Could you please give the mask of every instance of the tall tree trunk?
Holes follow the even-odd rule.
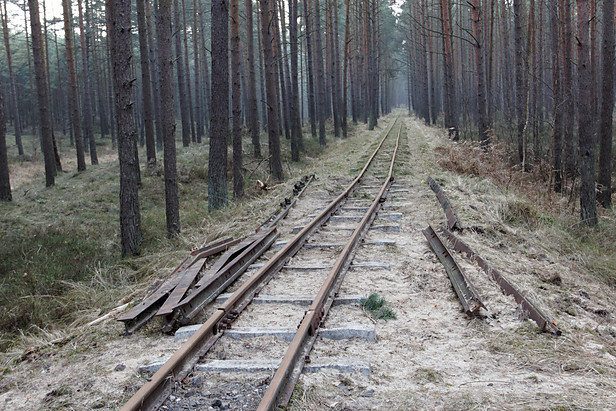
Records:
[[[523,9],[522,0],[514,0],[513,5],[514,9],[515,61],[516,97],[515,103],[516,107],[517,127],[517,141],[519,164],[525,164],[526,158],[526,143],[525,138],[526,116],[527,111],[526,108],[527,95],[526,84],[524,80],[525,66],[525,56],[523,42],[523,26],[522,17]]]
[[[576,160],[574,142],[575,109],[574,102],[573,59],[573,36],[571,2],[576,0],[563,0],[564,8],[563,59],[563,83],[565,107],[564,119],[565,123],[564,128],[564,145],[565,175],[568,179],[572,179],[575,174],[576,168]]]
[[[323,63],[323,52],[321,32],[320,9],[319,0],[312,0],[314,5],[313,12],[314,31],[313,31],[315,42],[315,52],[316,80],[315,78],[317,97],[316,112],[319,125],[319,142],[322,147],[326,145],[325,123],[326,113],[326,100],[325,79]]]
[[[10,182],[8,162],[6,139],[6,125],[4,111],[4,102],[2,89],[0,86],[0,201],[12,201],[12,196]]]
[[[196,133],[197,143],[201,144],[204,134],[202,98],[202,93],[200,79],[201,73],[200,69],[199,48],[199,38],[204,35],[198,26],[199,16],[200,13],[197,4],[197,0],[193,0],[193,24],[192,28],[193,32],[192,38],[193,42],[193,53],[194,75],[195,107],[195,111]]]
[[[203,69],[204,91],[204,112],[206,115],[204,119],[204,123],[207,128],[207,132],[210,133],[210,126],[211,116],[210,116],[212,104],[212,95],[210,73],[210,68],[207,57],[208,53],[208,49],[206,47],[205,35],[200,36],[201,44],[201,48],[203,52],[203,60],[202,65]],[[200,24],[201,32],[205,33],[204,27],[204,23],[203,12],[200,15]]]
[[[316,86],[314,76],[315,67],[314,63],[312,38],[313,34],[312,27],[312,18],[309,13],[310,7],[309,0],[304,0],[303,3],[305,27],[307,64],[308,72],[308,111],[311,127],[311,133],[312,137],[317,138],[317,133],[316,122],[318,117],[316,105]]]
[[[79,109],[78,88],[73,48],[73,33],[71,25],[71,17],[69,0],[62,0],[65,38],[67,69],[69,92],[69,103],[71,124],[75,142],[77,161],[77,165],[78,171],[85,171],[86,167],[81,124],[81,118]]]
[[[158,4],[156,29],[158,45],[159,74],[161,107],[161,118],[163,133],[164,157],[165,197],[166,209],[166,220],[167,236],[172,237],[180,233],[179,203],[177,177],[174,107],[173,72],[172,42],[171,5],[171,0],[159,0]]]
[[[451,16],[451,5],[450,0],[440,0],[441,18],[443,37],[442,41],[443,45],[443,56],[444,74],[443,79],[445,90],[444,96],[445,98],[445,127],[449,130],[449,134],[456,142],[458,139],[457,113],[455,109],[456,105],[456,89],[454,75],[453,36]]]
[[[287,93],[288,87],[285,77],[285,73],[283,51],[284,53],[279,27],[279,16],[277,4],[277,0],[273,0],[271,4],[273,9],[274,17],[273,23],[274,33],[274,39],[273,46],[274,58],[277,63],[277,80],[278,84],[276,88],[278,95],[279,104],[277,106],[279,122],[279,131],[281,135],[284,128],[286,140],[290,140],[291,136],[290,131],[288,95]]]
[[[141,70],[141,86],[143,106],[143,113],[145,133],[146,151],[147,162],[148,166],[152,166],[156,164],[156,154],[153,112],[152,104],[151,83],[148,44],[148,38],[144,3],[149,0],[136,0],[137,9],[138,29]]]
[[[115,95],[116,121],[118,140],[120,171],[120,220],[122,255],[138,255],[142,238],[139,199],[138,195],[139,173],[139,165],[135,157],[136,147],[136,134],[133,117],[133,76],[131,68],[132,49],[131,40],[131,0],[106,0],[107,27],[111,49]]]
[[[483,147],[487,147],[490,143],[489,131],[490,127],[487,116],[486,104],[486,98],[483,53],[481,42],[483,40],[481,4],[479,0],[472,1],[472,11],[473,29],[475,41],[474,47],[475,51],[475,61],[477,80],[477,110],[479,134],[479,139]]]
[[[89,143],[91,164],[94,165],[98,164],[97,152],[93,130],[93,116],[91,104],[89,74],[89,34],[86,30],[84,23],[82,8],[82,0],[78,0],[79,20],[82,62],[83,70],[83,113],[85,126],[84,133],[84,137]],[[86,2],[86,13],[89,13],[88,9],[88,5]]]
[[[602,79],[600,133],[599,174],[598,176],[599,192],[599,200],[602,206],[606,208],[611,207],[611,189],[612,185],[611,178],[612,138],[612,117],[614,105],[614,71],[615,49],[614,38],[615,34],[614,23],[614,0],[604,0],[603,5],[603,40]]]
[[[190,130],[191,140],[194,144],[197,142],[196,130],[195,128],[193,102],[191,86],[191,81],[189,63],[188,41],[186,12],[185,5],[185,0],[182,0],[181,4],[182,10],[183,41],[184,49],[184,66],[185,76],[186,102],[188,106],[188,110]]]
[[[211,54],[212,58],[211,79],[211,131],[209,161],[208,207],[210,211],[221,208],[227,205],[227,190],[226,179],[227,157],[227,140],[229,129],[228,109],[229,105],[229,51],[228,47],[229,37],[228,29],[229,13],[227,0],[213,0],[211,8],[212,21],[211,26]]]
[[[239,0],[231,0],[230,8],[231,36],[231,66],[232,70],[231,75],[232,109],[233,121],[232,134],[233,156],[233,192],[234,198],[239,198],[243,196],[244,192],[242,165],[242,137],[241,128],[242,124],[241,115],[241,75],[240,71],[241,59],[240,42],[239,23]]]
[[[347,107],[348,77],[350,53],[350,20],[349,22],[350,14],[350,0],[345,0],[345,26],[344,49],[343,87],[342,108],[342,135],[345,139],[348,135],[348,124],[347,113],[348,109]]]
[[[38,0],[28,0],[28,4],[30,12],[31,33],[32,37],[33,60],[36,80],[37,96],[37,100],[39,108],[39,121],[40,127],[41,145],[44,158],[46,185],[48,187],[55,184],[56,166],[52,136],[52,132],[51,115],[49,107],[49,92],[47,75],[43,49],[41,27],[38,4]]]
[[[590,68],[589,39],[589,31],[590,17],[588,0],[577,0],[577,33],[576,37],[578,61],[578,83],[579,87],[578,94],[579,109],[578,120],[579,146],[580,190],[581,221],[590,226],[597,224],[596,200],[595,183],[595,129],[592,116],[592,89]]]
[[[550,32],[552,52],[552,70],[553,80],[552,84],[553,92],[553,131],[551,148],[552,152],[552,169],[554,189],[557,193],[562,190],[562,156],[563,108],[562,91],[560,67],[559,17],[557,1],[549,4],[550,22]]]
[[[291,92],[290,103],[291,125],[291,143],[292,161],[299,161],[300,157],[300,151],[303,146],[301,124],[299,110],[299,90],[298,67],[298,41],[297,26],[298,4],[297,0],[289,0],[289,21],[290,43],[291,75]]]
[[[22,129],[21,125],[19,108],[17,98],[15,79],[12,62],[12,55],[10,46],[8,26],[7,0],[4,0],[3,4],[4,6],[4,12],[2,13],[2,19],[3,31],[9,76],[11,99],[13,107],[13,117],[15,136],[15,140],[19,155],[23,157],[24,152],[21,134]]]
[[[179,97],[182,131],[182,142],[184,147],[188,147],[191,141],[190,128],[189,103],[187,100],[188,95],[186,86],[185,67],[183,57],[182,40],[181,35],[182,31],[181,26],[180,9],[178,0],[174,0],[174,25],[173,30],[175,38],[175,47],[176,69],[179,93]]]
[[[254,155],[258,158],[262,157],[260,143],[260,131],[258,117],[258,106],[256,88],[256,77],[254,59],[255,54],[254,49],[253,13],[252,0],[245,0],[246,28],[246,62],[248,78],[247,79],[247,89],[246,91],[248,99],[248,124],[250,131]]]
[[[151,83],[151,93],[153,101],[154,116],[155,118],[154,122],[156,131],[156,149],[159,151],[163,149],[163,131],[161,107],[160,84],[160,79],[158,49],[154,39],[154,30],[152,27],[152,20],[150,2],[149,0],[144,0],[145,4],[145,10],[147,31],[149,60]]]
[[[337,77],[336,62],[336,52],[334,31],[338,29],[334,27],[333,16],[333,9],[334,5],[332,0],[326,0],[326,29],[327,33],[326,38],[326,48],[328,52],[329,64],[328,64],[331,94],[332,106],[331,104],[334,123],[334,137],[340,137],[339,105],[338,88],[339,78]]]
[[[265,69],[266,92],[267,96],[268,131],[270,162],[270,172],[274,180],[279,181],[283,180],[283,174],[280,150],[278,118],[277,111],[275,107],[278,103],[276,95],[276,64],[272,45],[274,41],[274,30],[270,24],[274,19],[274,13],[271,2],[274,0],[259,0],[261,17],[261,36]]]

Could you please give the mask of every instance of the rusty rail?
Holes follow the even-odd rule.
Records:
[[[512,295],[517,303],[521,306],[522,310],[544,331],[557,335],[561,335],[561,330],[557,327],[556,323],[539,310],[529,299],[517,290],[515,286],[504,277],[499,271],[494,268],[484,259],[475,252],[465,243],[445,228],[439,229],[452,245],[453,249],[462,254],[470,263],[475,262],[480,266],[489,277],[495,281],[506,295]]]
[[[400,125],[389,169],[389,173],[379,193],[353,233],[335,263],[332,269],[300,324],[298,330],[259,405],[258,410],[262,411],[275,409],[279,405],[283,406],[287,405],[305,362],[306,358],[310,352],[316,338],[318,328],[327,315],[332,304],[334,296],[338,291],[352,257],[359,242],[364,236],[366,232],[386,198],[386,194],[393,181],[393,169],[397,153],[402,126]]]
[[[285,218],[288,214],[290,210],[296,203],[301,196],[310,184],[315,178],[314,174],[308,176],[304,176],[301,181],[300,181],[294,185],[294,189],[293,191],[294,195],[292,200],[285,199],[285,203],[281,203],[281,208],[273,215],[268,218],[260,227],[272,227],[278,224],[279,221]]]
[[[440,187],[433,178],[429,176],[426,180],[436,195],[445,213],[447,220],[448,226],[450,230],[457,230],[462,231],[463,229],[462,225],[457,215],[451,205],[446,195]]]
[[[125,334],[128,335],[133,333],[143,326],[156,315],[157,311],[161,308],[168,297],[181,282],[188,270],[196,276],[205,264],[205,258],[225,250],[239,241],[229,238],[224,240],[212,243],[190,253],[176,268],[169,276],[167,280],[163,283],[153,292],[149,295],[139,304],[119,317],[118,320],[125,323]]]
[[[443,265],[449,277],[453,287],[460,300],[466,314],[470,316],[474,314],[481,307],[486,308],[481,301],[475,288],[466,276],[461,268],[457,263],[447,248],[440,237],[430,225],[422,231],[427,240],[440,261]]]
[[[391,125],[360,173],[346,189],[269,260],[231,295],[209,318],[174,354],[152,377],[148,382],[137,391],[122,408],[121,411],[140,410],[151,410],[160,407],[169,394],[176,380],[181,380],[189,373],[200,356],[204,355],[221,335],[220,330],[224,330],[250,302],[254,296],[284,265],[303,245],[308,237],[329,219],[332,214],[336,212],[344,200],[355,190],[395,124],[397,120]]]

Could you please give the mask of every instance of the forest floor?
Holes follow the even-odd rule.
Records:
[[[377,343],[368,345],[349,340],[329,345],[326,354],[369,358],[371,375],[347,374],[331,370],[302,376],[290,407],[295,410],[418,409],[616,409],[616,213],[602,210],[598,228],[590,229],[578,224],[574,199],[547,192],[539,174],[520,173],[508,165],[502,146],[486,152],[469,143],[456,144],[447,139],[443,129],[428,127],[416,118],[403,116],[407,134],[403,144],[402,162],[396,169],[396,183],[404,187],[397,210],[403,213],[399,233],[387,234],[397,242],[380,256],[391,263],[391,270],[365,279],[350,273],[341,293],[371,290],[385,297],[398,319],[376,322]],[[91,269],[90,278],[70,290],[92,306],[79,305],[81,315],[68,324],[46,327],[46,331],[28,332],[1,355],[4,374],[0,381],[0,409],[118,409],[146,380],[136,372],[139,365],[170,355],[178,346],[171,336],[161,334],[155,323],[128,337],[122,336],[123,326],[111,318],[91,327],[86,324],[119,305],[139,299],[151,285],[171,271],[190,248],[224,235],[237,235],[255,228],[255,221],[270,214],[300,175],[315,173],[317,178],[301,201],[308,201],[311,192],[333,192],[353,175],[368,147],[395,117],[382,118],[376,131],[370,133],[360,124],[347,140],[328,141],[328,150],[315,150],[300,164],[286,167],[290,180],[265,194],[252,189],[249,198],[213,216],[206,215],[207,199],[190,197],[205,187],[202,171],[194,170],[191,161],[205,158],[201,146],[180,152],[184,199],[183,236],[169,246],[161,244],[167,240],[149,240],[141,257],[123,262],[106,256]],[[445,216],[425,179],[431,174],[445,191],[464,226],[477,228],[459,235],[558,323],[562,336],[542,333],[533,322],[525,318],[511,297],[504,296],[477,266],[458,260],[474,282],[487,308],[471,320],[463,313],[446,274],[420,231],[428,225],[441,225]],[[61,178],[58,198],[40,188],[41,180],[20,185],[14,193],[16,204],[0,208],[1,222],[17,227],[9,213],[26,213],[38,206],[51,214],[59,207],[64,212],[60,196],[77,196],[70,186],[75,178],[70,175]],[[150,236],[163,235],[164,215],[155,210],[161,177],[153,173],[145,175],[143,194],[145,225]],[[99,222],[110,254],[116,252],[117,230],[115,203],[103,206],[96,202],[84,204],[92,209],[92,216],[72,216],[73,222],[84,222],[102,213],[113,215]],[[103,173],[104,164],[81,180],[90,185],[117,169]],[[117,200],[114,190],[101,194],[100,202]],[[250,178],[265,177],[259,171]],[[95,184],[92,190],[107,190]]]

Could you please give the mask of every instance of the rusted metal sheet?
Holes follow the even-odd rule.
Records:
[[[205,263],[205,258],[220,252],[237,240],[227,239],[209,244],[193,252],[183,260],[169,276],[169,278],[139,304],[118,318],[118,321],[125,322],[125,334],[132,334],[148,322],[157,312],[164,303],[166,299],[173,291],[183,279],[188,270],[190,270],[189,275],[193,272],[196,274],[200,271]]]
[[[467,315],[472,315],[478,311],[480,307],[486,308],[481,301],[475,288],[455,260],[439,236],[430,225],[422,231],[427,240],[440,261],[443,265],[449,277],[453,287],[460,300]]]
[[[185,274],[165,302],[156,313],[156,316],[167,316],[173,313],[174,307],[185,297],[186,293],[195,282],[202,267],[201,265],[194,266],[190,265]],[[254,238],[252,237],[240,243],[240,239],[228,242],[225,244],[234,244],[235,246],[229,249],[219,257],[212,267],[205,272],[202,276],[213,275],[216,273],[230,261],[251,245]],[[167,332],[171,330],[164,329],[163,331]]]
[[[497,283],[506,295],[512,295],[517,303],[521,306],[522,310],[544,331],[557,335],[561,335],[561,330],[557,327],[556,323],[539,310],[529,299],[517,290],[515,286],[506,279],[499,271],[494,268],[485,260],[475,252],[465,243],[445,228],[441,228],[440,230],[452,246],[454,250],[460,253],[470,262],[476,262],[484,271],[487,275]]]
[[[390,186],[393,181],[393,172],[402,126],[400,126],[393,155],[391,161],[388,175],[379,193],[353,233],[335,263],[329,275],[320,289],[311,306],[298,326],[298,330],[258,407],[258,411],[273,410],[280,406],[285,407],[289,401],[302,369],[316,339],[318,328],[327,315],[342,282],[346,271],[359,242],[363,237],[382,206]]]
[[[212,301],[229,285],[247,269],[249,265],[263,254],[272,245],[279,235],[275,227],[271,228],[264,228],[243,242],[249,245],[244,250],[218,270],[213,269],[204,274],[202,278],[195,284],[194,289],[190,294],[176,305],[172,310],[177,310],[177,314],[178,321],[182,324],[186,324],[208,303]]]
[[[462,231],[463,227],[457,215],[453,209],[447,197],[443,191],[437,183],[431,177],[427,177],[427,181],[430,186],[435,193],[446,215],[448,226],[450,230],[457,230]]]
[[[196,333],[183,344],[180,348],[122,408],[122,411],[143,410],[157,409],[169,394],[175,380],[184,378],[194,365],[199,357],[205,354],[218,338],[222,335],[219,331],[224,329],[250,302],[254,295],[260,291],[263,287],[303,245],[309,236],[328,220],[331,215],[338,210],[343,201],[356,189],[367,169],[381,148],[394,123],[389,129],[360,173],[346,189],[294,237],[238,288],[212,315]]]

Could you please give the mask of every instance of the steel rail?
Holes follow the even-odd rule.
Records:
[[[436,255],[444,267],[449,277],[453,287],[460,300],[466,314],[470,316],[477,312],[480,307],[486,308],[481,301],[475,288],[467,277],[462,269],[455,260],[436,231],[430,225],[422,231]]]
[[[120,316],[117,320],[125,323],[125,335],[130,335],[140,328],[152,319],[161,306],[181,281],[186,271],[189,270],[193,271],[195,275],[199,273],[205,264],[205,258],[225,250],[240,241],[230,238],[212,243],[192,252],[185,258],[159,287],[145,298],[142,302]]]
[[[307,180],[304,182],[299,191],[297,191],[290,203],[284,207],[281,206],[280,210],[265,221],[260,227],[272,227],[278,224],[280,220],[284,219],[288,214],[292,207],[293,207],[304,192],[315,178],[315,174],[311,174],[313,175],[308,176]]]
[[[445,228],[439,229],[452,245],[454,250],[462,254],[465,259],[472,263],[475,262],[482,268],[487,275],[499,285],[504,294],[513,296],[515,300],[521,307],[528,317],[535,321],[542,331],[551,333],[557,335],[561,335],[561,331],[553,320],[551,320],[525,296],[517,290],[515,286],[504,277],[499,271],[494,268],[484,259],[475,252],[465,243]]]
[[[359,174],[347,188],[283,247],[260,269],[235,291],[208,319],[174,354],[129,400],[121,409],[122,411],[143,410],[150,410],[159,408],[170,393],[175,380],[184,378],[190,371],[200,356],[204,355],[221,335],[219,331],[236,318],[243,309],[260,289],[266,284],[303,245],[308,237],[330,218],[332,214],[337,211],[344,200],[356,189],[368,168],[378,153],[393,127],[397,122],[397,118],[389,128]]]
[[[400,126],[391,160],[388,175],[378,194],[354,231],[335,263],[332,269],[300,324],[296,333],[281,363],[273,377],[257,409],[258,411],[274,410],[278,405],[286,406],[308,355],[316,338],[318,328],[329,312],[333,299],[341,284],[349,264],[360,240],[364,237],[365,233],[376,216],[386,198],[386,194],[393,181],[393,170],[396,158],[402,127]]]
[[[448,198],[444,192],[432,177],[428,176],[427,181],[428,183],[436,195],[445,213],[447,220],[449,229],[462,231],[463,227]]]

